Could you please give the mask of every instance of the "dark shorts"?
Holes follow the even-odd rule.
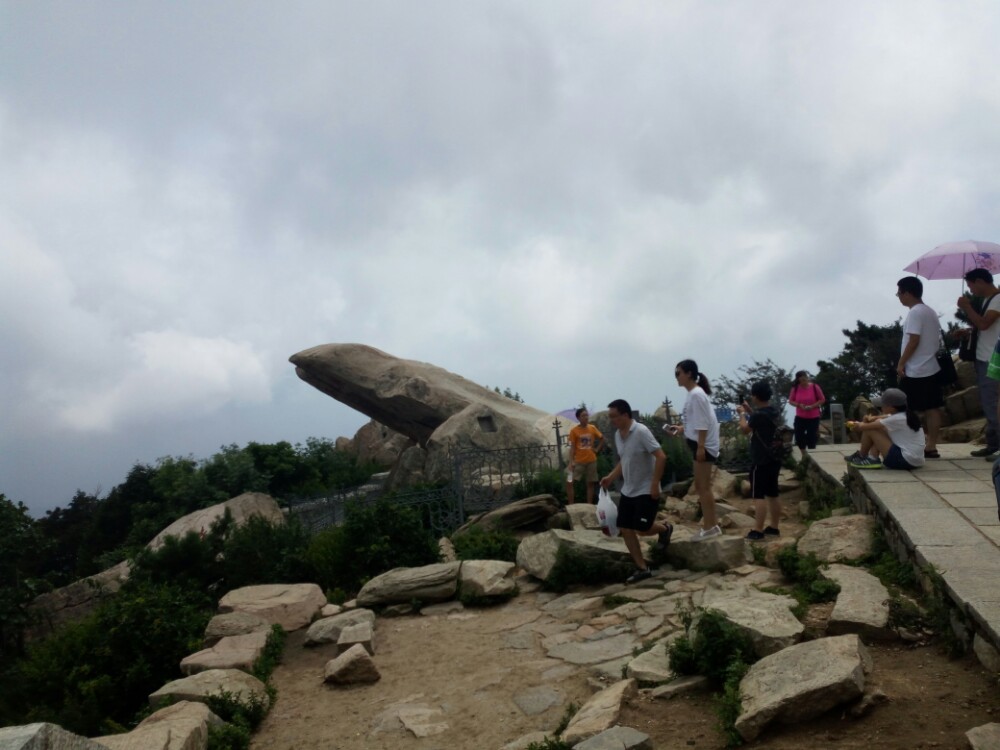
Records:
[[[686,439],[686,442],[693,457],[696,455],[698,445],[696,441],[690,439]],[[705,450],[706,460],[707,463],[715,463],[717,460],[717,456],[713,456],[707,449]]]
[[[929,409],[940,408],[944,406],[943,393],[938,374],[918,378],[904,377],[900,382],[899,387],[907,395],[908,409],[920,412]]]
[[[646,531],[654,524],[659,506],[659,502],[652,499],[650,494],[632,497],[621,495],[618,507],[617,527],[640,531]]]
[[[794,419],[794,428],[795,444],[800,448],[815,449],[817,445],[820,417],[810,418],[796,416]]]
[[[893,444],[882,460],[883,466],[890,469],[905,470],[912,470],[916,468],[908,463],[903,456],[899,446]]]
[[[781,465],[775,461],[770,463],[752,465],[749,477],[749,481],[751,485],[751,497],[755,499],[775,498],[779,495],[778,480]]]

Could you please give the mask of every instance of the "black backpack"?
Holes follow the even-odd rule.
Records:
[[[754,431],[754,436],[764,447],[766,455],[774,462],[782,464],[791,456],[794,443],[794,430],[774,420],[774,430],[770,441],[766,441],[758,432]]]

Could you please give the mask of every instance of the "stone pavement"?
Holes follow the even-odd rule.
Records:
[[[976,446],[968,444],[939,444],[940,459],[928,460],[926,466],[914,471],[848,469],[843,458],[857,449],[856,443],[819,447],[809,455],[825,477],[842,485],[846,472],[850,472],[849,490],[856,506],[875,515],[885,528],[890,544],[902,545],[911,560],[921,567],[931,565],[942,575],[946,591],[980,637],[1000,650],[1000,520],[991,476],[992,462],[968,456]]]

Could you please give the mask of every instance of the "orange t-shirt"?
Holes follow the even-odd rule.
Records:
[[[591,423],[586,426],[578,425],[571,428],[568,439],[572,452],[574,463],[586,464],[596,461],[597,457],[594,448],[597,441],[603,437],[601,432]]]

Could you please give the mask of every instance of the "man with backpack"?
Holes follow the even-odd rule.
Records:
[[[742,433],[750,436],[750,448],[751,468],[749,479],[755,508],[755,528],[749,531],[746,538],[751,541],[761,541],[779,536],[781,509],[779,500],[778,478],[785,454],[785,444],[781,434],[781,416],[776,408],[769,403],[773,393],[771,387],[766,381],[758,381],[751,386],[749,403],[745,402],[738,407],[739,428]],[[768,515],[771,521],[770,525],[764,526]]]

